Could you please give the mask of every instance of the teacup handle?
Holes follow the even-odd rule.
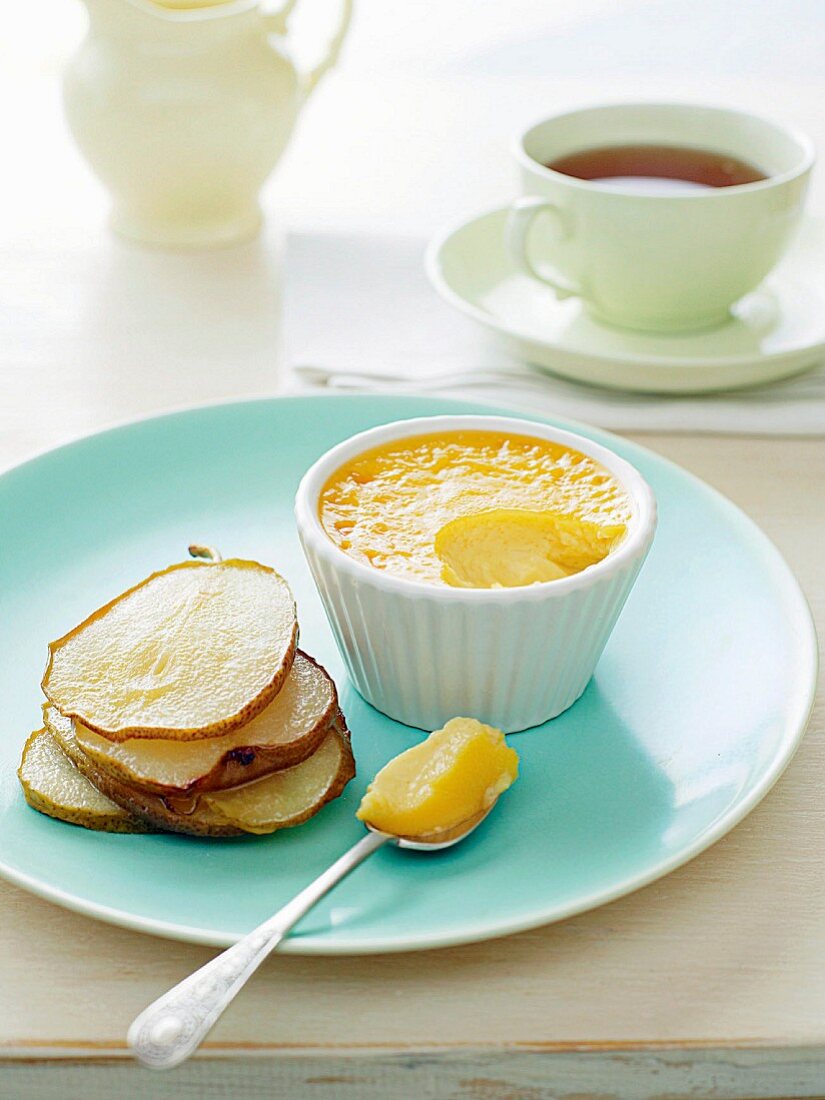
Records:
[[[329,42],[323,56],[316,66],[301,76],[301,83],[305,98],[313,91],[322,77],[336,64],[351,21],[353,9],[353,0],[342,0],[341,12],[336,30]],[[286,35],[288,28],[288,19],[298,0],[289,0],[277,13],[264,13],[268,33],[280,36]]]
[[[553,288],[558,299],[562,300],[574,296],[581,296],[583,292],[581,288],[554,270],[544,271],[538,269],[529,258],[528,245],[530,233],[535,217],[542,212],[552,216],[560,232],[560,240],[570,234],[562,211],[557,205],[542,198],[528,196],[515,201],[510,208],[507,219],[505,231],[505,239],[508,252],[515,264],[524,272],[539,281]]]

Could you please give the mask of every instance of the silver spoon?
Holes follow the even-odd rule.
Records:
[[[308,384],[332,390],[358,390],[368,388],[394,389],[411,388],[419,390],[458,389],[467,386],[479,386],[546,385],[546,377],[529,367],[499,368],[488,368],[469,370],[449,370],[432,373],[395,372],[387,373],[339,368],[328,368],[307,364],[297,364],[291,369],[294,375]]]
[[[494,801],[488,808],[449,830],[415,839],[378,832],[368,825],[368,833],[308,886],[265,922],[179,983],[147,1007],[133,1022],[127,1034],[127,1042],[139,1062],[148,1067],[158,1069],[172,1068],[186,1060],[200,1045],[226,1008],[261,964],[302,917],[341,880],[383,845],[393,843],[404,849],[431,852],[449,848],[464,839],[484,820],[494,806]]]

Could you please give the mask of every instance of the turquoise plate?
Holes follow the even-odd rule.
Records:
[[[48,899],[106,921],[170,937],[219,945],[229,944],[279,907],[362,834],[353,812],[375,769],[421,736],[374,711],[349,686],[298,546],[291,504],[301,474],[321,452],[354,433],[389,420],[450,412],[507,412],[486,406],[412,397],[353,396],[279,399],[202,408],[125,425],[42,455],[0,476],[0,685],[4,733],[0,750],[0,870],[8,879]],[[513,738],[522,760],[522,776],[485,825],[460,846],[437,856],[381,850],[307,917],[283,949],[301,953],[359,953],[416,949],[479,940],[554,921],[624,895],[682,864],[722,836],[759,802],[786,766],[803,733],[815,689],[816,645],[810,615],[796,582],[778,552],[745,516],[706,485],[646,450],[591,429],[558,421],[612,447],[640,468],[658,495],[660,524],[654,547],[588,689],[578,703],[558,720]],[[360,771],[342,798],[302,826],[270,837],[221,840],[96,834],[46,818],[26,806],[15,775],[23,740],[38,721],[45,646],[106,600],[152,571],[184,556],[191,540],[217,545],[224,553],[274,563],[291,581],[298,600],[302,645],[324,662],[337,680]]]

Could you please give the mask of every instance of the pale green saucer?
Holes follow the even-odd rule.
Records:
[[[825,228],[821,219],[808,218],[785,258],[760,287],[734,305],[729,323],[693,332],[670,334],[638,332],[603,324],[590,317],[576,297],[559,302],[550,288],[518,270],[504,246],[507,208],[497,208],[449,228],[430,243],[425,266],[435,289],[448,303],[488,330],[505,351],[519,359],[575,381],[622,390],[652,393],[704,393],[763,385],[820,365],[825,359]]]
[[[0,753],[0,872],[11,881],[68,907],[108,921],[175,938],[225,945],[263,920],[362,834],[353,813],[368,780],[382,763],[421,736],[371,710],[349,687],[298,546],[291,504],[301,474],[322,451],[353,433],[393,419],[450,412],[491,412],[490,407],[425,398],[356,396],[281,399],[205,408],[130,424],[42,455],[0,477],[0,685],[4,731]],[[522,758],[522,776],[481,829],[460,846],[437,856],[382,850],[309,915],[283,950],[311,953],[352,953],[404,950],[478,940],[560,919],[634,890],[688,860],[728,831],[761,799],[786,766],[803,732],[814,692],[817,647],[809,613],[799,588],[778,552],[746,517],[707,486],[649,452],[598,431],[572,426],[615,449],[638,466],[657,494],[661,520],[653,549],[587,692],[573,708],[554,722],[512,738]],[[342,798],[306,825],[265,838],[209,841],[177,837],[96,834],[43,817],[26,806],[15,775],[22,743],[39,718],[39,683],[49,642],[129,584],[183,556],[192,540],[274,564],[291,580],[298,599],[302,646],[324,662],[338,681],[360,771]]]

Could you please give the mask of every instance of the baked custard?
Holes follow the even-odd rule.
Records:
[[[518,755],[506,742],[503,732],[471,718],[454,718],[422,742],[392,759],[371,782],[357,812],[358,817],[380,831],[393,835],[415,838],[445,833],[487,811],[502,792],[512,785],[518,774]]]
[[[630,497],[615,476],[594,459],[559,443],[531,436],[484,430],[457,430],[398,439],[366,451],[345,463],[327,481],[319,497],[319,516],[326,533],[343,552],[362,563],[408,579],[452,587],[491,588],[523,586],[570,576],[603,559],[625,536],[631,513]]]

